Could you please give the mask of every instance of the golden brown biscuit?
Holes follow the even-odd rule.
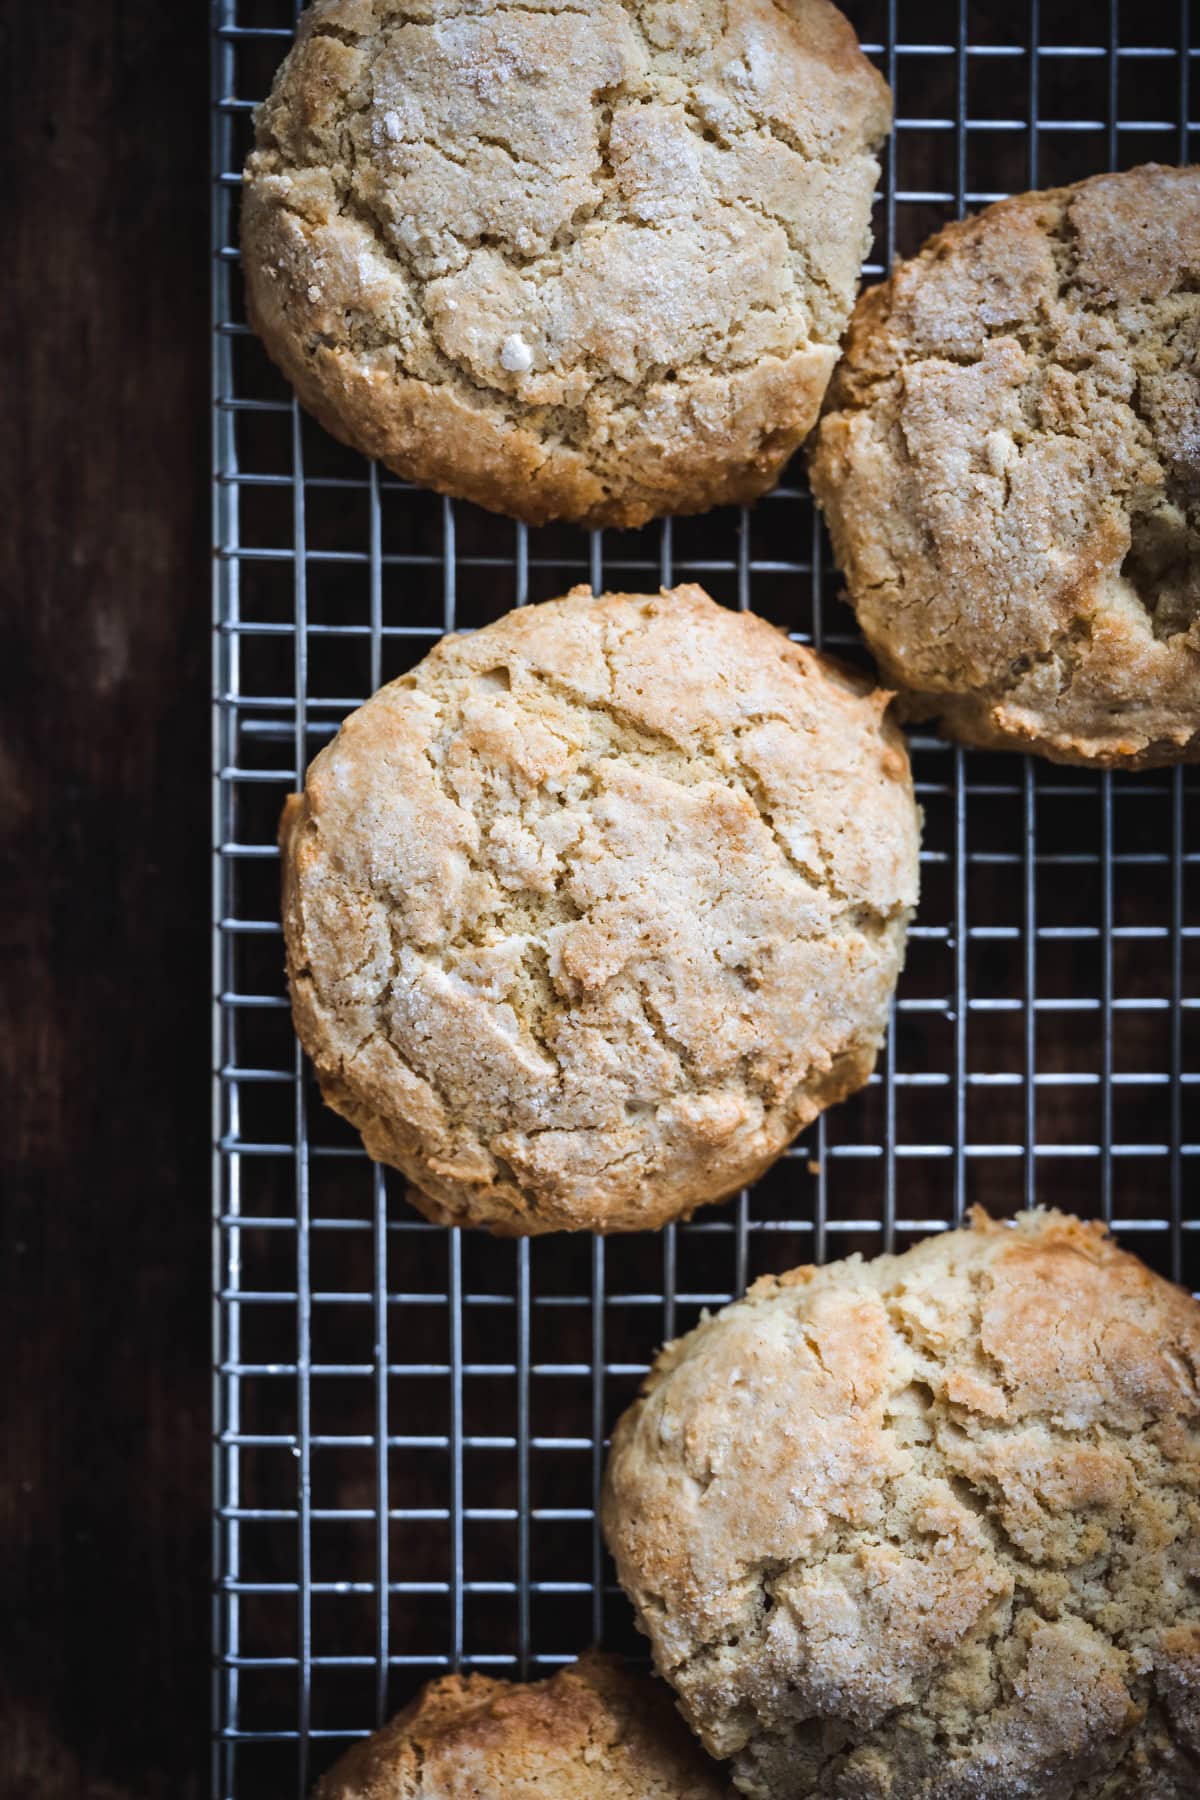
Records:
[[[591,1652],[547,1681],[517,1685],[480,1676],[448,1676],[433,1682],[390,1724],[350,1750],[319,1783],[312,1800],[733,1800],[726,1780],[689,1736],[673,1709],[668,1691],[651,1678],[628,1671],[615,1659]]]
[[[282,820],[285,930],[294,1019],[329,1103],[357,1126],[371,1155],[404,1171],[429,1217],[511,1233],[652,1228],[753,1180],[817,1112],[867,1080],[884,1030],[917,883],[918,821],[903,738],[884,716],[889,697],[793,643],[761,619],[716,606],[697,586],[652,596],[572,594],[516,612],[469,636],[444,638],[415,669],[371,698],[317,757]]]
[[[855,292],[891,97],[829,0],[583,0],[572,8],[435,0],[316,0],[257,120],[257,147],[246,168],[242,237],[250,319],[306,406],[336,435],[408,477],[537,524],[553,517],[616,526],[753,498],[767,489],[814,422]]]
[[[1055,760],[1118,767],[1200,758],[1200,169],[1149,166],[1048,192],[1022,195],[945,230],[858,304],[810,468],[860,625],[911,717],[937,716],[950,734],[982,747],[1032,749]]]
[[[986,1220],[866,1264],[857,1258],[758,1281],[747,1296],[666,1349],[615,1433],[601,1510],[608,1540],[660,1672],[675,1685],[687,1717],[745,1794],[760,1800],[1177,1800],[1200,1793],[1200,1390],[1200,1307],[1090,1225],[1057,1213],[1026,1213],[1009,1229]]]

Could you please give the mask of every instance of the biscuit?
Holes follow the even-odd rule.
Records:
[[[1101,1227],[1051,1212],[1023,1214],[1012,1229],[986,1220],[865,1264],[858,1258],[757,1281],[747,1296],[666,1349],[614,1436],[601,1509],[606,1536],[661,1673],[676,1686],[686,1716],[742,1792],[759,1800],[1175,1800],[1200,1793],[1200,1307],[1113,1244]]]
[[[572,594],[512,613],[472,635],[444,638],[415,669],[376,694],[317,757],[282,818],[285,935],[295,1024],[330,1104],[357,1126],[371,1155],[408,1175],[416,1204],[437,1222],[482,1224],[504,1233],[651,1228],[753,1180],[817,1112],[867,1080],[884,1030],[917,883],[918,819],[902,736],[885,716],[888,698],[753,616],[719,607],[694,585],[656,596]]]
[[[858,304],[810,464],[860,626],[910,718],[937,717],[949,734],[976,746],[1032,750],[1057,761],[1105,767],[1148,766],[1200,758],[1200,168],[1146,167],[1000,203],[942,232]]]
[[[537,524],[555,518],[619,527],[761,495],[814,423],[856,289],[891,96],[829,0],[582,0],[572,8],[438,0],[317,0],[257,117],[257,145],[246,168],[241,237],[249,319],[304,404],[336,436],[409,478]]]
[[[518,1685],[481,1676],[451,1675],[428,1684],[414,1702],[380,1731],[353,1747],[318,1784],[312,1800],[578,1800],[734,1800],[726,1780],[689,1736],[672,1708],[668,1691],[649,1677],[628,1672],[615,1658],[590,1653],[548,1680]]]

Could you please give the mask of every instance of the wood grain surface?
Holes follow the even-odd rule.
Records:
[[[0,1466],[0,1795],[188,1798],[207,1790],[209,1485],[207,996],[208,550],[207,9],[165,0],[40,0],[0,8],[5,187],[3,276],[3,746],[0,769],[4,853],[3,1250],[0,1267],[4,1403]]]

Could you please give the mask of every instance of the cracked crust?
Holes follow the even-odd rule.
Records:
[[[1117,768],[1200,759],[1200,169],[1149,166],[1003,202],[946,229],[858,303],[811,461],[811,474],[862,629],[910,717],[937,717],[952,736],[986,747],[1034,750],[1054,760]]]
[[[416,669],[374,695],[317,757],[282,820],[285,934],[295,1023],[329,1103],[359,1127],[370,1155],[405,1171],[429,1217],[511,1233],[652,1228],[752,1181],[818,1111],[866,1081],[882,1037],[917,885],[918,818],[902,736],[885,716],[888,698],[751,616],[717,606],[696,586],[652,596],[572,594],[510,614],[470,636],[444,638]]]
[[[615,1433],[602,1501],[604,1531],[661,1673],[675,1685],[686,1716],[744,1793],[758,1800],[1174,1800],[1200,1792],[1200,1391],[1200,1307],[1118,1248],[1100,1227],[1055,1212],[1026,1213],[1007,1228],[976,1212],[973,1228],[926,1240],[904,1254],[804,1268],[756,1282],[747,1296],[666,1349]]]
[[[409,478],[526,520],[626,526],[761,495],[814,423],[856,289],[891,97],[829,0],[583,0],[575,7],[454,0],[316,0],[257,120],[257,147],[246,164],[242,235],[249,319],[305,404],[332,433]]]
[[[615,1659],[592,1652],[544,1682],[514,1684],[477,1675],[451,1675],[427,1684],[415,1701],[384,1728],[351,1749],[319,1783],[312,1800],[534,1800],[734,1800],[726,1781],[690,1738],[672,1708],[668,1691],[650,1678],[629,1672]]]

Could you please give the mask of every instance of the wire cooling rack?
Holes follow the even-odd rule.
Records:
[[[1195,770],[1113,778],[959,750],[923,734],[912,741],[925,824],[922,900],[885,1054],[869,1089],[823,1118],[751,1192],[660,1234],[505,1243],[424,1224],[318,1097],[289,1027],[278,916],[275,826],[282,799],[351,706],[420,657],[439,636],[584,581],[633,589],[695,578],[728,605],[751,606],[804,640],[854,653],[857,643],[798,464],[760,506],[620,534],[525,528],[411,488],[338,447],[301,413],[245,326],[235,244],[239,177],[258,101],[292,34],[291,0],[217,0],[213,8],[215,708],[214,845],[215,1795],[229,1800],[303,1793],[350,1738],[368,1731],[434,1673],[459,1664],[516,1675],[547,1672],[597,1639],[633,1651],[629,1614],[607,1570],[592,1508],[607,1432],[657,1346],[768,1269],[899,1244],[957,1221],[976,1200],[1001,1213],[1041,1200],[1109,1219],[1151,1264],[1194,1285],[1200,989]],[[1197,59],[1186,4],[1002,6],[868,0],[847,9],[896,94],[897,123],[877,204],[873,276],[947,219],[1015,190],[1151,160],[1188,161]]]

